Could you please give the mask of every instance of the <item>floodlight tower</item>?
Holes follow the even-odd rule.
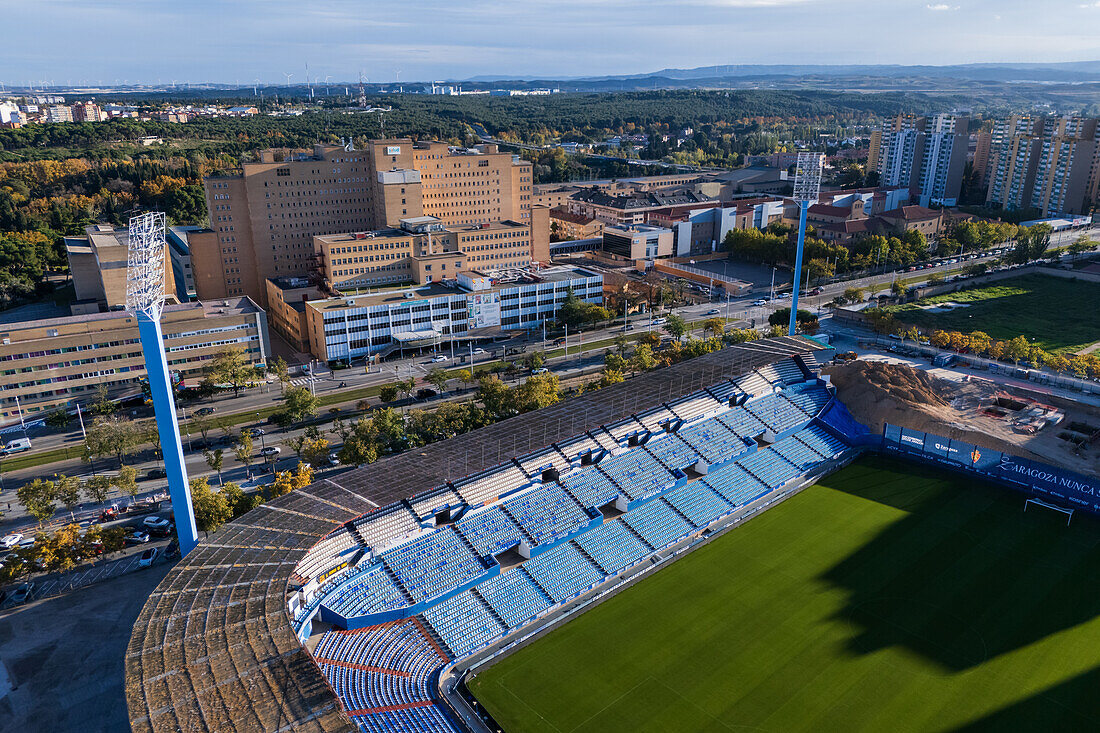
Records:
[[[165,263],[165,217],[163,213],[153,212],[130,218],[129,226],[126,308],[136,317],[166,472],[181,555],[187,555],[197,542],[197,533],[173,396],[171,380],[164,349],[160,320],[164,301]]]
[[[793,190],[793,198],[798,203],[800,210],[791,306],[788,334],[792,335],[796,332],[799,291],[808,208],[819,197],[824,154],[812,152],[798,152]]]

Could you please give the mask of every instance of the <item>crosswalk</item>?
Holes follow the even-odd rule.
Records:
[[[297,387],[302,386],[307,386],[316,379],[312,377],[301,377],[289,380],[289,385]]]

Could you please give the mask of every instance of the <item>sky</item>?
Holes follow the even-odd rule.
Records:
[[[566,77],[642,73],[663,69],[725,64],[825,63],[926,64],[1100,60],[1100,0],[881,0],[855,3],[830,0],[559,0],[215,0],[0,0],[0,16],[7,31],[0,42],[0,81],[11,85],[217,82],[245,84],[304,81],[307,62],[313,80],[354,81],[360,72],[371,82],[470,78],[477,75]]]

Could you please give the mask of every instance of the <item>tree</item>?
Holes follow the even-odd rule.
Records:
[[[243,432],[234,447],[234,456],[237,461],[248,468],[254,460],[254,445],[252,435],[247,432]]]
[[[403,380],[397,380],[394,385],[399,392],[405,395],[406,400],[410,398],[412,393],[415,388],[416,383],[414,378],[410,377]]]
[[[62,409],[51,412],[51,413],[45,417],[45,424],[52,428],[63,429],[71,422],[71,417],[66,410]]]
[[[79,478],[74,476],[67,476],[63,474],[57,477],[55,490],[57,499],[64,506],[72,513],[75,508],[80,502],[81,488],[81,482]]]
[[[204,447],[207,442],[209,432],[214,426],[212,420],[206,415],[198,414],[194,414],[190,421],[190,425],[201,435]]]
[[[276,356],[270,363],[269,370],[274,373],[281,386],[281,391],[285,391],[290,382],[290,375],[289,368],[286,361],[280,356]]]
[[[526,412],[545,408],[560,401],[560,390],[558,377],[550,373],[529,376],[514,392],[514,401],[516,409],[520,412]]]
[[[462,382],[464,389],[467,389],[470,383],[474,381],[473,375],[470,369],[461,369],[457,374],[457,378]]]
[[[111,483],[117,490],[130,496],[132,502],[139,490],[137,479],[137,469],[127,466],[121,466],[117,475],[111,479]]]
[[[291,437],[285,440],[285,444],[293,450],[299,459],[302,457],[303,449],[307,440],[307,436],[303,432],[303,434]]]
[[[219,486],[223,485],[222,475],[221,471],[223,466],[224,460],[223,450],[219,448],[212,451],[204,451],[204,457],[209,467],[218,474],[219,482]]]
[[[103,475],[96,475],[86,480],[83,485],[83,491],[87,499],[91,502],[98,504],[106,502],[111,489],[111,480],[109,476]]]
[[[329,450],[329,441],[322,437],[308,437],[303,446],[301,454],[311,466],[316,467],[323,465],[328,460]]]
[[[657,362],[653,355],[652,348],[645,344],[639,344],[631,357],[629,362],[632,372],[643,372],[651,370],[656,367]]]
[[[197,529],[204,532],[216,531],[232,518],[232,510],[225,495],[212,489],[205,477],[191,479],[190,486],[192,505]]]
[[[295,490],[303,488],[312,482],[313,472],[312,468],[300,462],[294,471],[280,471],[276,476],[275,481],[267,487],[271,497],[274,498],[285,495]]]
[[[506,385],[496,375],[488,375],[480,379],[476,398],[494,419],[500,419],[515,414],[515,398],[510,388]]]
[[[704,334],[709,333],[714,336],[720,336],[725,330],[725,319],[718,317],[713,317],[705,320],[702,329]]]
[[[816,327],[818,320],[817,316],[809,311],[799,309],[797,313],[796,320],[799,326],[805,330]],[[789,325],[791,308],[785,307],[775,311],[768,317],[768,323],[774,326]],[[879,310],[877,309],[868,309],[871,310]]]
[[[598,383],[599,388],[606,387],[615,384],[620,383],[624,381],[624,374],[620,371],[609,369],[605,369]]]
[[[445,369],[437,367],[430,369],[426,376],[426,380],[435,387],[439,393],[445,392],[447,385],[451,378]]]
[[[396,386],[392,384],[385,384],[380,387],[379,396],[380,401],[387,404],[397,399],[398,395],[398,390]],[[470,370],[464,370],[467,372]]]
[[[284,408],[282,412],[289,423],[299,422],[315,414],[319,405],[319,399],[306,387],[290,387],[283,393],[283,400]]]
[[[667,318],[663,326],[664,330],[670,334],[673,338],[678,340],[682,338],[687,331],[687,325],[684,319],[680,316],[676,314],[670,314]]]
[[[1081,234],[1074,242],[1070,244],[1068,250],[1074,262],[1079,255],[1092,250],[1096,243],[1090,240],[1088,234]]]
[[[56,509],[57,490],[54,481],[38,478],[18,488],[16,492],[18,501],[31,516],[40,524],[52,517]]]
[[[626,359],[618,353],[609,352],[605,356],[605,369],[621,372],[623,372],[629,365]]]
[[[257,494],[246,494],[240,486],[234,482],[230,482],[221,487],[220,493],[225,496],[227,504],[230,508],[232,515],[232,519],[236,519],[256,507],[263,503],[262,497]]]
[[[545,360],[541,352],[536,351],[528,354],[525,361],[527,368],[533,371],[544,366]]]
[[[91,456],[114,456],[120,465],[123,465],[125,457],[141,440],[144,432],[135,424],[127,420],[115,417],[97,417],[87,429],[85,444]]]
[[[229,348],[215,355],[208,370],[208,376],[210,380],[219,385],[230,385],[236,397],[242,388],[250,387],[254,384],[257,376],[256,370],[243,350],[236,348]]]

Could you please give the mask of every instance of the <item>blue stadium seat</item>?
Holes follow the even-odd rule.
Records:
[[[829,459],[834,458],[847,450],[847,446],[818,425],[811,424],[805,429],[796,433],[795,437],[824,458]]]
[[[530,575],[550,596],[557,604],[578,594],[604,577],[603,572],[584,557],[572,542],[567,542],[548,551],[525,563],[524,567]]]
[[[550,606],[552,601],[531,579],[524,568],[520,567],[499,575],[477,586],[476,590],[490,607],[498,614],[510,628],[519,627]]]
[[[816,416],[827,404],[831,398],[827,389],[822,385],[814,383],[809,383],[789,388],[783,393],[794,405],[811,417]]]
[[[680,438],[693,447],[710,464],[722,463],[748,450],[742,439],[716,418],[710,418],[681,428],[677,434]]]
[[[579,470],[574,471],[559,479],[559,483],[571,493],[584,507],[599,507],[613,500],[619,495],[620,491],[607,477],[593,466]]]
[[[482,556],[494,555],[518,544],[525,539],[523,532],[499,505],[494,505],[488,508],[469,513],[456,523],[455,527]]]
[[[682,469],[692,465],[698,460],[699,455],[692,447],[688,445],[675,434],[662,432],[655,435],[645,444],[645,449],[661,462],[665,466],[671,469]]]
[[[758,451],[738,460],[737,463],[765,483],[769,489],[774,489],[800,473],[796,467],[770,448],[758,450]]]
[[[682,514],[697,528],[705,526],[719,517],[732,511],[732,505],[701,481],[693,481],[668,493],[664,497],[666,501]]]
[[[771,489],[747,472],[736,463],[730,463],[716,471],[707,474],[701,481],[721,495],[725,500],[736,507],[745,505],[768,493]]]
[[[613,519],[590,531],[579,536],[575,541],[600,567],[606,575],[612,575],[617,573],[651,553],[651,550],[618,519]]]
[[[348,618],[407,606],[407,602],[400,589],[393,581],[381,565],[375,565],[364,571],[352,574],[344,581],[336,593],[325,601],[325,605],[334,611]]]
[[[630,500],[646,497],[664,491],[675,483],[675,477],[649,453],[639,448],[634,449],[601,462],[600,469],[618,485]]]
[[[758,419],[777,433],[783,432],[807,422],[809,417],[780,394],[770,394],[748,401],[744,407],[752,412]]]
[[[725,413],[719,415],[715,418],[737,435],[744,438],[753,438],[763,433],[768,429],[766,425],[758,419],[750,412],[743,407],[736,407]]]
[[[503,502],[503,507],[533,540],[538,545],[551,544],[555,541],[569,534],[590,521],[588,514],[557,484],[540,485],[509,498]]]
[[[663,499],[659,498],[626,513],[620,518],[627,524],[648,544],[654,549],[660,549],[684,537],[693,531],[693,527],[678,514]]]
[[[469,549],[451,526],[427,534],[383,553],[383,560],[415,602],[431,598],[457,587],[485,573],[486,569],[479,558]]]
[[[470,591],[466,591],[429,608],[422,615],[454,654],[456,659],[464,656],[478,647],[503,635],[506,630],[493,615],[485,604]]]

